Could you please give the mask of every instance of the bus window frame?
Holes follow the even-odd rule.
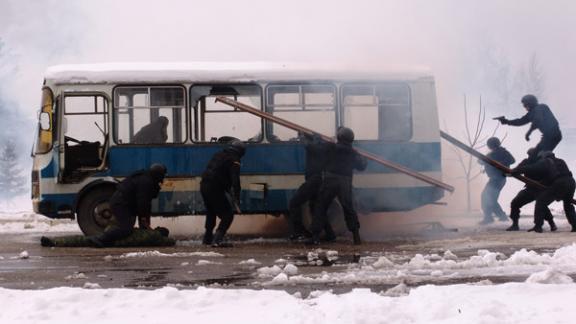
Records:
[[[261,104],[260,111],[265,112],[265,92],[264,94],[265,89],[261,83],[255,82],[241,83],[237,82],[229,83],[216,82],[212,83],[203,82],[201,83],[193,83],[188,90],[188,94],[190,98],[190,124],[189,126],[191,134],[194,134],[194,138],[190,138],[191,142],[198,144],[215,144],[209,140],[200,140],[201,136],[205,137],[205,128],[206,130],[205,120],[206,108],[204,107],[196,106],[194,102],[192,102],[192,90],[194,87],[209,86],[256,86],[260,91],[260,98]],[[265,135],[264,134],[264,119],[260,117],[260,133],[261,135],[259,139],[254,141],[244,141],[242,142],[253,144],[260,144],[264,142]],[[223,110],[213,110],[209,113],[220,113],[243,112],[236,108],[233,108],[233,111]],[[202,123],[198,122],[202,119]],[[192,117],[195,120],[192,122]]]
[[[305,81],[301,80],[299,81],[290,81],[288,82],[276,81],[266,84],[265,91],[265,112],[274,115],[274,106],[284,107],[293,106],[291,105],[271,105],[268,101],[268,92],[270,87],[279,86],[313,86],[317,85],[322,86],[330,86],[334,91],[334,102],[331,110],[334,112],[334,137],[340,121],[340,113],[339,108],[340,104],[339,87],[337,82],[325,81]],[[311,109],[307,110],[305,102],[302,101],[298,103],[303,108],[298,110],[279,110],[279,112],[300,111],[331,111],[328,109]],[[274,134],[271,126],[274,122],[266,122],[265,124],[266,138],[274,138]],[[297,138],[292,140],[275,140],[274,143],[298,143]],[[301,87],[299,94],[303,94]],[[300,99],[304,100],[303,95]],[[324,135],[331,136],[328,134],[322,134]],[[307,106],[315,106],[314,104]]]
[[[360,86],[371,87],[375,89],[379,86],[390,85],[401,85],[407,89],[408,97],[408,108],[410,115],[410,128],[409,137],[402,139],[382,139],[382,128],[383,126],[380,115],[381,109],[379,104],[378,107],[378,139],[356,139],[355,142],[362,142],[366,143],[373,142],[379,142],[398,143],[411,141],[414,135],[413,122],[414,122],[413,115],[413,111],[412,90],[408,82],[400,81],[377,81],[375,82],[341,82],[339,89],[340,91],[339,96],[341,123],[342,126],[346,126],[345,106],[344,93],[344,87],[349,86],[357,87]]]
[[[61,143],[65,143],[65,130],[61,128],[64,126],[64,119],[66,115],[104,115],[104,122],[103,129],[105,133],[104,135],[104,142],[108,139],[110,134],[111,128],[110,124],[111,100],[110,96],[106,92],[96,91],[64,91],[58,96],[57,100],[58,104],[57,104],[59,112],[58,114],[60,123],[57,131],[58,133],[58,138]],[[107,102],[105,102],[104,113],[66,113],[66,101],[65,103],[67,97],[87,97],[89,96],[94,96],[95,98],[99,96],[103,97]],[[104,146],[104,143],[100,144]],[[108,126],[108,131],[106,131]]]
[[[186,86],[182,84],[172,84],[150,83],[138,83],[134,84],[117,84],[113,87],[111,92],[112,100],[111,110],[112,125],[111,129],[112,133],[112,139],[115,145],[122,146],[136,146],[140,147],[153,146],[171,146],[184,145],[188,142],[189,138],[190,118],[188,112],[188,90]],[[155,87],[172,88],[177,87],[183,89],[183,97],[184,101],[182,107],[184,114],[184,122],[183,133],[184,137],[181,142],[147,144],[125,143],[119,143],[117,138],[118,132],[119,121],[116,117],[115,110],[121,108],[116,106],[115,94],[118,88],[152,88]],[[131,106],[131,108],[146,109],[169,109],[170,105],[163,108],[156,108],[136,106]],[[150,91],[148,91],[148,101],[150,101]]]

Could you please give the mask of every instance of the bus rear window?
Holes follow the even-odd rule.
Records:
[[[408,85],[397,83],[389,84],[373,84],[343,85],[342,90],[343,124],[348,127],[354,130],[357,140],[376,140],[399,141],[409,140],[412,136],[412,119],[410,101],[410,93]]]
[[[332,136],[335,134],[336,118],[336,89],[334,85],[330,84],[277,84],[268,86],[267,91],[267,111],[279,117],[290,121],[328,136]],[[282,126],[274,124],[267,124],[268,136],[271,140],[287,141],[298,140],[297,132]]]
[[[114,139],[119,144],[148,144],[181,143],[185,141],[186,137],[185,96],[185,91],[183,87],[160,86],[137,86],[135,87],[117,87],[114,91]]]

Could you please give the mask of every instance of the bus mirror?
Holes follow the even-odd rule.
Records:
[[[50,130],[50,116],[48,112],[41,112],[39,116],[40,126],[41,130],[48,131],[46,130]]]

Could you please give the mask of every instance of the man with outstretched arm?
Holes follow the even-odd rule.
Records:
[[[540,141],[535,148],[537,154],[542,151],[553,151],[562,139],[562,135],[556,118],[547,105],[539,103],[537,98],[534,95],[528,94],[521,99],[522,104],[527,111],[527,112],[523,117],[516,119],[509,120],[504,117],[505,116],[494,118],[504,125],[521,126],[530,123],[530,128],[524,137],[529,142],[531,133],[537,129],[541,132],[542,136]]]

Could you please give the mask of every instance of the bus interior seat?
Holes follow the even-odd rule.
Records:
[[[101,145],[99,141],[95,142],[81,141],[75,145],[70,145],[66,144],[66,155],[65,162],[66,168],[70,170],[74,170],[83,167],[99,167],[102,161],[100,154],[100,149]]]

